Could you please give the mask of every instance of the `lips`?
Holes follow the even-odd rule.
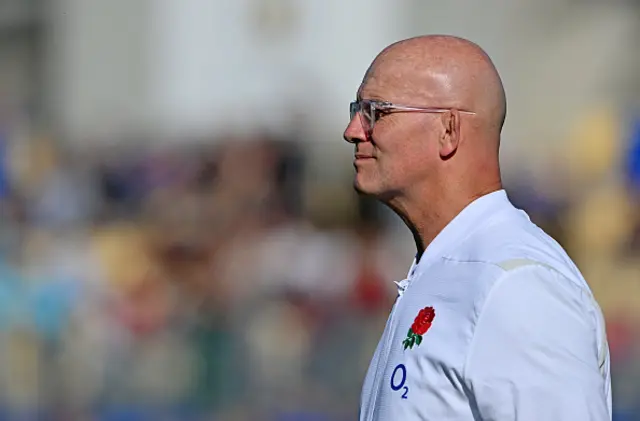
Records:
[[[373,159],[374,157],[370,155],[358,153],[355,154],[355,159]]]

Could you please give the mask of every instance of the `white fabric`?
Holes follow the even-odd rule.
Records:
[[[530,221],[526,214],[512,206],[503,190],[478,198],[460,213],[429,246],[418,263],[414,262],[406,279],[397,283],[399,293],[365,379],[361,401],[360,420],[507,421],[611,421],[611,397],[608,349],[603,318],[584,278],[560,246]],[[419,344],[404,350],[403,342],[419,311],[429,305],[435,309],[435,318]]]

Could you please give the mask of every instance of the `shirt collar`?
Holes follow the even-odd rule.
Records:
[[[407,276],[408,280],[421,275],[425,268],[436,259],[441,258],[446,251],[450,248],[458,245],[466,238],[470,236],[476,229],[485,224],[492,217],[504,210],[509,208],[513,209],[513,205],[510,202],[504,189],[500,189],[491,193],[487,194],[476,199],[464,208],[436,237],[428,246],[422,256],[419,262],[417,263],[415,257]]]

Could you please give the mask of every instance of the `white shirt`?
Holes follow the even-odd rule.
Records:
[[[437,237],[428,247],[418,263],[414,262],[406,279],[398,283],[399,293],[365,379],[361,400],[360,421],[600,421],[611,420],[611,396],[608,348],[602,314],[586,282],[574,264],[558,244],[530,221],[526,213],[512,206],[505,192],[501,190],[479,198],[464,209]],[[424,307],[432,307],[435,313],[429,329],[419,338],[409,332],[415,318]],[[413,346],[405,349],[403,341],[413,336]]]

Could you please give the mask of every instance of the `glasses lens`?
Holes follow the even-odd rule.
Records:
[[[375,111],[375,105],[370,101],[368,101],[364,100],[366,101],[361,101],[361,107],[363,116],[367,119],[369,123],[373,122],[373,118]]]
[[[372,118],[375,113],[375,105],[370,101],[362,100],[360,101],[355,101],[350,104],[350,117],[351,121],[358,113],[362,126],[368,132],[372,129],[373,125],[373,118]]]
[[[350,120],[352,120],[356,114],[360,111],[360,103],[356,101],[350,103]]]

